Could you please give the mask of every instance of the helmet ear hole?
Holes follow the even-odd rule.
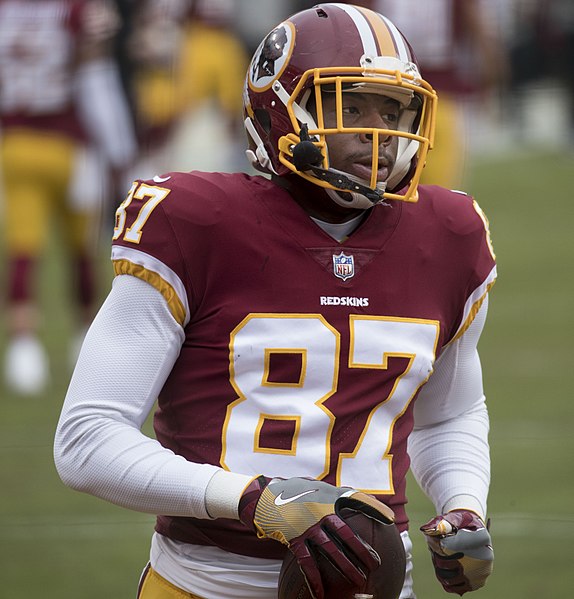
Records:
[[[254,114],[255,118],[264,130],[266,134],[269,134],[271,130],[271,118],[267,110],[259,108],[254,110]]]
[[[421,121],[422,115],[423,101],[421,97],[417,94],[415,94],[408,107],[407,106],[407,110],[414,112],[415,116],[410,127],[410,132],[417,132],[419,128]]]
[[[413,110],[418,112],[422,109],[423,105],[423,100],[419,95],[415,93],[409,104],[407,108],[409,110]]]

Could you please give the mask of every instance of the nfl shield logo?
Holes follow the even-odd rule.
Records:
[[[333,255],[333,269],[335,276],[342,279],[344,281],[354,276],[354,260],[353,256],[348,256],[342,252],[338,255]]]

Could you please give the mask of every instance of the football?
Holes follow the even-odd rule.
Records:
[[[359,537],[376,550],[381,559],[381,565],[369,575],[364,585],[357,587],[351,584],[333,564],[323,555],[318,553],[317,558],[323,581],[326,599],[398,599],[404,582],[406,562],[404,547],[398,530],[394,524],[385,524],[370,517],[359,511],[344,507],[340,515]],[[278,599],[313,599],[304,577],[292,552],[288,551],[284,559],[279,578]]]

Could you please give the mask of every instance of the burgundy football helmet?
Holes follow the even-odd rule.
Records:
[[[420,75],[417,63],[409,43],[387,18],[366,8],[340,3],[324,3],[293,15],[268,34],[253,56],[246,78],[244,93],[244,120],[249,142],[248,157],[255,168],[267,173],[283,176],[292,172],[326,189],[332,199],[347,207],[368,208],[384,199],[417,201],[416,190],[427,154],[433,143],[437,98],[435,91]],[[346,127],[343,119],[342,93],[354,91],[380,94],[400,101],[401,110],[397,129],[361,128]],[[368,133],[374,141],[370,180],[360,180],[352,175],[329,167],[328,136],[341,133],[348,134]],[[399,137],[396,161],[387,181],[377,181],[378,138]],[[336,93],[337,127],[326,128],[323,117],[322,95]]]

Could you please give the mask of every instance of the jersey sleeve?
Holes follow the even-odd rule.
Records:
[[[465,237],[464,253],[465,257],[460,259],[468,261],[467,271],[469,273],[464,291],[465,295],[465,300],[454,327],[450,332],[449,343],[457,340],[462,336],[474,320],[488,293],[495,283],[497,276],[496,258],[493,247],[490,233],[489,222],[476,200],[465,194],[461,194],[463,203],[461,207],[466,213],[457,227],[461,227],[458,233]]]
[[[174,233],[173,220],[179,218],[179,206],[186,200],[182,191],[175,183],[176,176],[168,176],[147,181],[139,180],[134,182],[126,198],[118,208],[116,212],[111,256],[115,275],[130,275],[146,281],[160,292],[165,299],[174,318],[183,328],[190,319],[189,283],[185,264],[178,239]]]

